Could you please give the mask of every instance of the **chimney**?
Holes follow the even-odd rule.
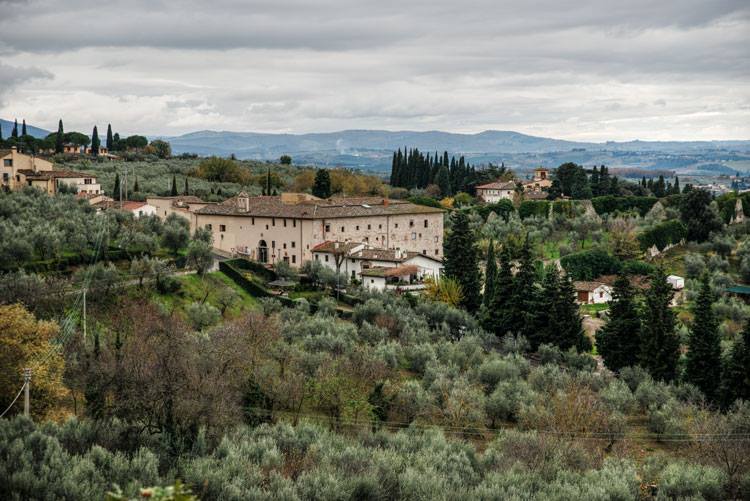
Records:
[[[384,198],[383,201],[383,205],[384,207],[388,207],[389,205],[389,200],[388,198]]]
[[[12,147],[11,145],[11,151],[13,152],[17,152],[17,148],[14,144]]]

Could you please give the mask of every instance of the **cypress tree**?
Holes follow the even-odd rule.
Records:
[[[319,198],[326,199],[331,196],[331,184],[330,175],[327,169],[318,169],[315,177],[314,184],[312,190],[313,195]]]
[[[555,306],[553,311],[556,311],[558,328],[554,333],[552,338],[554,343],[563,350],[573,347],[580,352],[587,352],[591,350],[591,343],[589,338],[585,334],[583,330],[579,307],[576,301],[576,291],[569,276],[564,276],[558,280],[558,289],[555,298]],[[553,265],[554,273],[558,273],[557,267]]]
[[[139,185],[137,176],[136,175],[133,188],[133,192],[135,193],[139,192]]]
[[[444,247],[444,275],[459,282],[463,291],[463,296],[461,304],[468,312],[476,312],[481,304],[480,287],[480,274],[478,266],[478,255],[476,247],[475,237],[469,226],[469,220],[466,213],[457,210],[452,217],[451,232],[445,240]]]
[[[730,350],[722,369],[721,388],[721,401],[723,409],[729,408],[735,400],[740,399],[750,402],[750,320],[748,320],[739,338],[734,344]]]
[[[603,358],[605,364],[610,370],[617,372],[624,367],[637,365],[640,341],[639,336],[641,325],[640,317],[636,308],[634,291],[626,274],[620,274],[614,283],[613,298],[609,310],[609,319],[606,325],[596,332],[596,339],[597,351]]]
[[[489,308],[494,297],[495,283],[497,272],[497,265],[495,255],[494,243],[491,239],[488,246],[488,248],[485,269],[485,280],[483,301],[483,305],[487,308]]]
[[[266,179],[265,190],[267,195],[271,195],[271,180],[270,165],[267,169],[267,174]]]
[[[504,249],[500,254],[500,265],[493,286],[493,296],[489,305],[485,310],[482,321],[484,329],[489,332],[493,332],[496,336],[501,337],[508,333],[509,309],[510,298],[513,292],[513,277],[511,260],[507,250]]]
[[[26,124],[25,119],[23,119],[22,124],[22,130],[21,134],[22,136],[26,136],[27,134],[27,128]]]
[[[108,151],[112,151],[114,142],[114,138],[112,132],[111,124],[108,124],[107,130],[106,141],[106,147]]]
[[[441,165],[437,172],[435,179],[435,183],[440,189],[441,195],[445,196],[449,196],[451,193],[451,184],[449,170],[445,165]]]
[[[63,153],[64,149],[64,132],[62,119],[60,119],[58,125],[58,130],[56,135],[55,146],[55,152],[59,154]]]
[[[675,320],[674,313],[669,306],[673,296],[672,286],[666,281],[666,277],[662,269],[658,268],[651,277],[650,287],[645,298],[645,308],[641,332],[641,339],[640,364],[654,379],[669,382],[675,379],[679,354],[679,339],[675,331]]]
[[[12,137],[17,138],[18,136],[18,126],[17,119],[15,119],[14,124],[11,135]]]
[[[679,178],[678,176],[675,176],[675,179],[672,192],[674,193],[672,194],[679,194],[681,193],[680,189]]]
[[[721,362],[720,336],[718,330],[718,321],[713,312],[712,307],[715,297],[710,286],[708,275],[703,274],[701,288],[693,309],[694,319],[689,338],[685,376],[686,380],[699,388],[706,396],[709,401],[715,401],[717,396],[716,391],[717,384],[720,380]]]
[[[592,188],[593,195],[596,196],[600,195],[599,188],[600,179],[598,167],[594,165],[590,178],[590,184]]]
[[[97,126],[94,126],[92,134],[91,147],[91,152],[93,156],[98,156],[99,152],[100,140],[98,136]]]
[[[116,173],[113,190],[112,197],[116,199],[119,199],[120,193],[119,195],[120,189],[120,180],[119,173]]]
[[[172,183],[170,193],[171,196],[177,196],[178,194],[176,183],[176,177],[177,176],[173,175]]]
[[[519,272],[513,278],[513,290],[508,305],[508,330],[515,334],[519,333],[525,336],[531,344],[533,349],[537,348],[540,343],[540,336],[535,327],[535,323],[537,304],[537,293],[535,283],[536,276],[528,234],[521,251]]]
[[[184,195],[189,195],[188,177],[186,175],[184,182]]]

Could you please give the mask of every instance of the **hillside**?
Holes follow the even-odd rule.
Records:
[[[14,121],[10,120],[0,119],[0,128],[2,131],[2,137],[6,138],[10,137],[14,125]],[[51,132],[46,130],[27,124],[27,132],[31,135],[37,138],[44,138]],[[19,133],[20,135],[21,124],[21,120],[19,120]]]

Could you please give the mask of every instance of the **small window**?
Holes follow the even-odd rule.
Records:
[[[330,224],[326,224],[325,227],[325,232],[330,232]]]
[[[272,226],[275,226],[275,218],[272,218]]]
[[[285,243],[283,243],[283,249],[287,249],[287,244]]]
[[[417,236],[416,232],[412,232],[411,234],[411,238],[412,240],[416,240]]]
[[[410,220],[409,224],[410,228],[413,227],[414,227],[414,220]]]
[[[357,230],[355,231],[359,231],[359,225],[356,225],[355,229]]]
[[[251,224],[254,225],[255,225],[255,219],[253,216],[251,219]]]
[[[435,249],[435,254],[436,256],[439,255],[439,249]]]
[[[292,255],[292,262],[293,264],[296,263],[296,255]]]
[[[296,242],[292,241],[291,244],[291,248],[295,248],[296,246]]]
[[[370,279],[370,283],[373,284],[374,284],[374,279]]]
[[[272,245],[271,248],[275,248],[275,241],[272,241]]]
[[[327,253],[325,256],[325,262],[328,262],[329,261],[329,257]]]
[[[368,224],[367,227],[368,230],[371,230],[371,224]]]
[[[424,227],[427,228],[428,226],[428,221],[426,218],[424,221]]]
[[[427,251],[428,250],[424,249],[422,250],[422,254],[427,255]]]
[[[296,224],[296,220],[293,220],[293,227],[294,227],[298,226]]]
[[[318,261],[319,261],[319,255],[317,254],[315,254],[315,260]]]
[[[395,223],[394,227],[397,228],[398,228],[398,223]]]
[[[13,160],[11,159],[4,159],[4,166],[7,167],[12,167],[13,165]]]
[[[226,230],[226,225],[222,225],[224,224],[220,225],[220,232],[225,232]]]
[[[343,226],[342,225],[341,230],[342,233],[345,232],[345,227]]]
[[[210,232],[212,229],[212,224],[207,224],[206,227]]]
[[[379,224],[378,227],[380,229],[382,229],[382,224]]]
[[[267,230],[269,229],[269,225],[267,223],[265,226],[266,231]]]

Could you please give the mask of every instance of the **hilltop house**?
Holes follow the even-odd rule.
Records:
[[[541,167],[534,169],[533,179],[525,182],[507,181],[498,180],[487,184],[480,185],[475,188],[477,197],[482,201],[488,203],[495,203],[503,199],[512,200],[516,197],[517,189],[522,187],[523,198],[530,200],[541,200],[547,198],[547,191],[552,183],[549,177],[549,170]]]
[[[424,288],[423,281],[428,276],[439,278],[443,267],[441,259],[416,252],[412,252],[394,249],[375,248],[361,242],[349,242],[327,241],[315,246],[312,250],[313,259],[334,270],[344,274],[351,279],[360,281],[367,288],[379,290],[392,289],[412,290]]]
[[[265,263],[284,261],[296,266],[312,258],[312,249],[325,241],[361,242],[374,247],[407,251],[442,259],[443,229],[443,209],[417,205],[406,201],[375,197],[356,197],[320,199],[307,194],[285,193],[279,196],[250,196],[242,192],[236,196],[219,203],[207,203],[193,197],[148,197],[147,202],[155,207],[159,217],[164,218],[173,213],[189,219],[192,231],[198,228],[207,228],[212,232],[214,249],[225,254],[243,256]]]
[[[74,171],[55,169],[52,163],[35,156],[20,153],[14,145],[8,150],[0,150],[0,186],[7,190],[16,190],[28,186],[35,187],[51,194],[57,193],[63,185],[76,193],[95,194],[101,194],[101,187],[93,175]]]
[[[495,203],[504,199],[513,200],[516,188],[516,183],[512,181],[497,181],[481,185],[475,187],[477,196],[482,201],[488,203]]]

